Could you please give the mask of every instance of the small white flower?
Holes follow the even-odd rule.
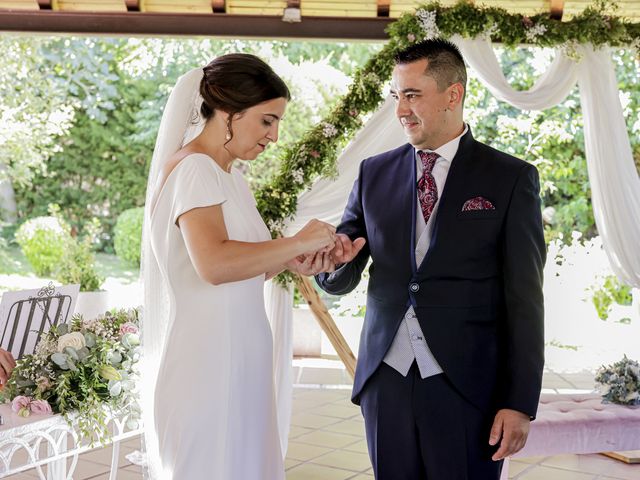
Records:
[[[542,218],[545,224],[547,224],[551,225],[554,223],[555,219],[556,211],[554,207],[550,206],[545,208],[544,208],[542,212]]]
[[[534,43],[538,37],[542,36],[546,33],[547,29],[546,25],[542,24],[538,24],[526,29],[525,35],[528,41]]]
[[[499,29],[498,24],[494,21],[490,22],[492,23],[486,25],[485,29],[480,36],[482,38],[487,39],[485,40],[490,40],[493,35],[497,33],[498,33]]]
[[[569,40],[563,44],[559,47],[565,56],[570,59],[577,62],[581,60],[583,56],[579,49],[579,44],[574,40]]]
[[[424,9],[419,9],[416,13],[419,22],[421,27],[425,34],[424,40],[427,40],[439,37],[440,33],[436,20],[436,11],[428,11]]]
[[[270,231],[280,231],[282,227],[282,222],[278,220],[272,220],[274,219],[270,220],[269,220],[267,224]]]
[[[323,122],[323,134],[326,138],[330,138],[335,136],[338,132],[335,126],[332,124],[325,122]]]
[[[365,80],[371,83],[380,83],[380,77],[374,72],[370,72],[366,74],[364,78]]]
[[[292,172],[292,177],[296,183],[302,183],[304,179],[304,173],[302,169],[298,169]]]

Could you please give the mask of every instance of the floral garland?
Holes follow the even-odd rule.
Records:
[[[368,61],[356,74],[348,91],[329,114],[298,141],[287,148],[278,173],[256,193],[258,208],[275,238],[281,235],[286,220],[296,214],[298,195],[305,191],[319,175],[331,176],[336,174],[336,161],[339,150],[362,126],[361,116],[377,109],[383,100],[382,92],[384,83],[391,77],[395,53],[422,39],[439,37],[448,38],[455,34],[468,38],[484,37],[511,47],[526,44],[542,47],[561,47],[570,58],[578,58],[577,46],[586,42],[596,46],[631,47],[637,49],[640,56],[640,24],[627,22],[609,12],[615,9],[615,4],[604,0],[598,0],[594,7],[587,8],[579,15],[566,22],[553,19],[547,13],[531,16],[510,13],[501,8],[476,6],[464,0],[451,7],[444,7],[437,2],[428,3],[417,10],[415,14],[407,13],[386,28],[390,39],[380,52]],[[280,281],[288,282],[292,277],[281,276]]]

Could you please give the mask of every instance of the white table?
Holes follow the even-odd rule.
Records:
[[[40,480],[71,480],[80,454],[102,445],[95,444],[91,447],[86,440],[80,441],[78,434],[61,415],[32,415],[24,419],[12,411],[9,404],[0,405],[0,414],[5,422],[0,427],[0,478],[35,467]],[[117,473],[120,441],[142,434],[142,428],[132,429],[126,427],[126,418],[109,418],[108,427],[112,435],[111,440],[113,444],[110,480],[115,480]],[[73,459],[67,469],[67,458]]]

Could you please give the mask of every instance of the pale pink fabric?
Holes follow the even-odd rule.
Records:
[[[540,401],[537,417],[532,423],[527,443],[523,449],[512,457],[521,457],[544,456],[570,453],[582,454],[640,449],[640,408],[629,407],[611,404],[602,404],[600,395],[594,394],[542,394]],[[508,465],[506,461],[501,479],[507,479]]]

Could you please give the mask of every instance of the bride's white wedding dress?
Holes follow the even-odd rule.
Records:
[[[235,169],[228,174],[211,158],[202,154],[192,154],[181,160],[168,177],[157,199],[150,223],[150,239],[154,255],[168,287],[170,308],[168,328],[155,389],[155,424],[164,476],[176,480],[283,480],[285,476],[277,425],[272,366],[272,335],[264,307],[263,292],[264,274],[250,279],[215,286],[201,279],[194,268],[176,221],[180,215],[195,208],[221,204],[229,239],[247,242],[269,241],[270,234],[255,206],[255,201],[241,173]]]

